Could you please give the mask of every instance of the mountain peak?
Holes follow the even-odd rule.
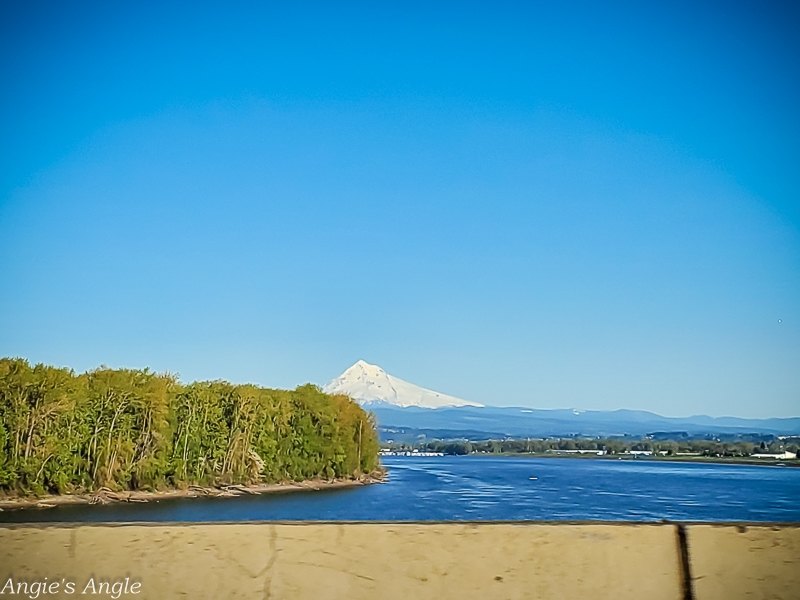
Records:
[[[326,393],[347,395],[362,404],[384,403],[402,407],[415,406],[425,408],[437,408],[449,406],[483,406],[479,404],[423,388],[389,375],[379,366],[359,360],[340,375],[325,385],[323,389]]]
[[[347,369],[344,373],[348,373],[352,371],[361,371],[369,373],[379,373],[384,371],[378,366],[370,364],[363,360],[359,360]]]

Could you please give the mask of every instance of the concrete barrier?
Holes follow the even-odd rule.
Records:
[[[734,526],[695,525],[687,528],[695,595],[698,600],[707,600],[728,598],[800,599],[800,526],[739,525]]]
[[[72,598],[82,596],[135,599],[203,598],[336,599],[544,599],[555,598],[620,599],[800,598],[800,526],[681,526],[672,524],[472,523],[381,524],[373,523],[239,523],[235,524],[15,525],[0,527],[0,597]]]

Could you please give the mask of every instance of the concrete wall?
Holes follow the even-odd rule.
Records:
[[[800,525],[717,526],[713,525],[521,523],[517,524],[276,524],[148,525],[13,525],[0,527],[0,597],[33,597],[38,589],[40,598],[72,598],[87,596],[153,599],[169,598],[348,599],[578,599],[659,599],[800,598]],[[28,585],[28,594],[9,594],[9,578],[16,593]],[[63,593],[69,581],[75,586],[72,594]],[[100,589],[100,582],[122,585]],[[47,582],[47,594],[41,594],[41,584]]]

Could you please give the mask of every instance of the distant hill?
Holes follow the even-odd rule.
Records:
[[[765,419],[761,420],[724,417],[695,416],[686,418],[668,418],[650,412],[626,410],[608,411],[540,410],[515,407],[455,407],[432,410],[404,408],[374,403],[368,407],[376,415],[380,429],[399,428],[447,432],[449,438],[464,437],[471,439],[494,437],[530,437],[595,436],[608,437],[628,435],[642,436],[659,432],[675,432],[677,436],[702,437],[711,434],[745,434],[800,435],[800,418]]]

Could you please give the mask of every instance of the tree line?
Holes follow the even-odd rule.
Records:
[[[432,441],[415,444],[392,443],[383,445],[387,450],[409,451],[414,449],[453,455],[480,454],[540,454],[571,450],[604,451],[609,454],[622,454],[633,451],[650,451],[654,453],[664,452],[668,456],[674,456],[682,453],[713,457],[747,457],[754,453],[780,453],[786,450],[796,453],[800,452],[800,437],[782,439],[774,438],[768,442],[754,443],[750,441],[724,441],[701,439],[667,440],[629,439],[583,439],[579,438],[549,439],[513,439],[474,441]]]
[[[356,477],[379,469],[378,455],[379,445],[374,418],[346,396],[324,394],[318,387],[308,384],[291,391],[217,381],[182,384],[175,376],[146,370],[101,368],[80,374],[68,369],[38,364],[32,367],[25,359],[0,358],[0,492],[26,494],[90,492],[105,487],[115,490],[153,490],[194,485],[244,484]]]

